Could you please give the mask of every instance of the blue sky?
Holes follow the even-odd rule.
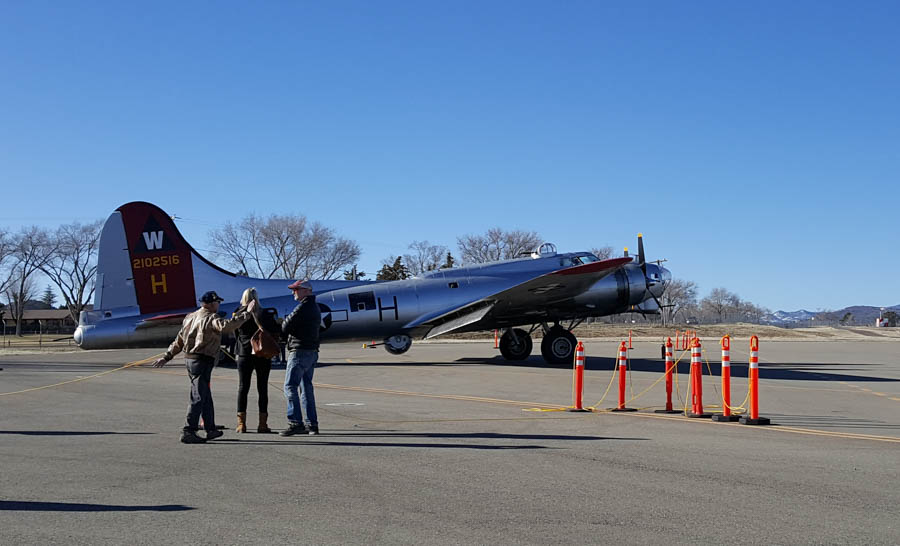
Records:
[[[900,157],[900,5],[895,2],[565,2],[159,2],[142,5],[119,2],[0,2],[0,181],[4,195],[0,226],[47,225],[104,218],[125,201],[147,200],[182,218],[178,225],[195,247],[206,248],[208,229],[250,213],[302,213],[361,243],[363,271],[376,271],[382,259],[421,239],[455,248],[456,236],[494,227],[534,230],[566,252],[602,246],[634,247],[636,234],[643,231],[650,258],[665,258],[675,277],[696,281],[702,296],[718,285],[771,309],[837,309],[850,305],[897,305],[900,299],[893,277],[900,267],[898,220]]]

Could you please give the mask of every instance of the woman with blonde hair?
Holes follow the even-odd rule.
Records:
[[[251,338],[261,327],[276,339],[280,337],[281,329],[279,325],[271,314],[265,312],[260,305],[256,288],[248,288],[243,292],[239,308],[235,311],[236,315],[246,310],[251,302],[255,302],[254,319],[246,321],[236,332],[237,342],[237,364],[239,375],[239,381],[237,403],[237,417],[238,423],[235,431],[241,433],[246,432],[246,415],[248,395],[250,388],[252,373],[256,370],[259,414],[259,424],[256,432],[263,433],[272,433],[267,424],[268,388],[268,380],[271,369],[271,359],[261,357],[252,353]]]

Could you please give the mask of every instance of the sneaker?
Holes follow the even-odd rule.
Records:
[[[205,443],[206,439],[202,438],[192,431],[183,431],[181,435],[180,442],[187,444],[194,444]]]
[[[216,438],[218,438],[224,435],[224,431],[217,429],[213,430],[207,431],[206,436],[206,440],[212,440]]]
[[[291,423],[288,428],[280,432],[280,436],[290,436],[298,434],[306,434],[307,431],[304,425],[300,424],[295,424]]]
[[[311,435],[318,435],[319,433],[319,429],[318,425],[309,425],[308,428],[308,434]]]

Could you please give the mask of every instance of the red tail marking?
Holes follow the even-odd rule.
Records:
[[[143,202],[132,202],[118,208],[124,224],[136,294],[141,313],[153,313],[197,306],[195,291],[191,248],[184,240],[171,219],[159,207]]]

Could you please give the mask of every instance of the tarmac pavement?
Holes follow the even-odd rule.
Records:
[[[617,343],[588,339],[584,399],[590,406],[603,398],[596,413],[545,411],[571,404],[572,366],[547,366],[538,355],[522,363],[506,363],[489,342],[419,343],[401,357],[355,344],[324,345],[315,377],[321,436],[283,437],[226,430],[225,437],[200,446],[178,443],[190,386],[179,357],[163,369],[124,365],[159,354],[159,350],[106,351],[0,356],[0,458],[3,476],[0,497],[0,544],[164,544],[168,543],[473,544],[671,543],[678,544],[899,544],[900,342],[765,342],[760,345],[760,413],[774,422],[765,428],[652,413],[665,402],[658,343],[638,342],[632,352],[628,405],[642,410],[634,413],[610,413],[616,404],[612,370]],[[218,367],[211,381],[219,422],[233,428],[237,380],[235,368]],[[284,429],[283,367],[275,367],[270,380],[270,427]],[[747,350],[732,346],[733,406],[747,393]],[[718,348],[713,339],[706,354],[714,375],[703,378],[706,407],[718,405]],[[689,356],[680,355],[675,406],[684,407]],[[251,389],[248,417],[254,431],[258,409],[255,389]]]

